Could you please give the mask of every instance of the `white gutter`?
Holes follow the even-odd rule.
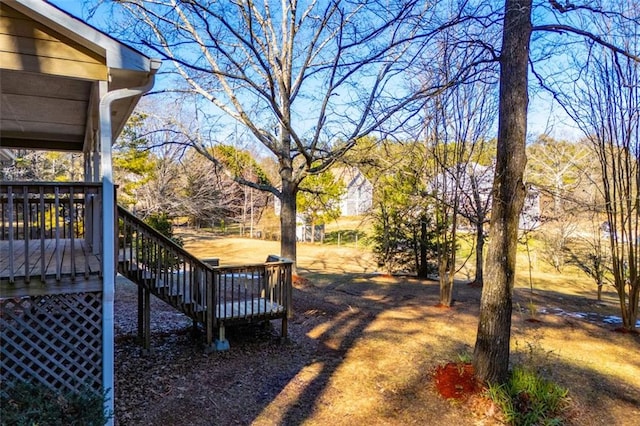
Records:
[[[102,344],[103,348],[102,368],[103,372],[103,389],[109,393],[105,402],[105,411],[115,413],[114,406],[115,391],[114,384],[114,307],[116,264],[115,240],[117,236],[115,218],[115,193],[112,169],[112,136],[111,105],[115,100],[141,95],[149,91],[153,87],[155,80],[155,74],[162,63],[158,60],[152,59],[150,63],[150,75],[146,84],[139,87],[118,89],[107,93],[101,98],[99,106],[100,130],[101,168],[103,188],[103,292]],[[114,422],[113,416],[107,424],[112,426]]]

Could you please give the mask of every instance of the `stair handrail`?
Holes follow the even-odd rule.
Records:
[[[292,299],[291,260],[275,255],[269,255],[265,262],[253,264],[213,266],[194,256],[178,244],[139,218],[122,206],[117,205],[117,215],[151,238],[155,244],[164,245],[166,249],[173,251],[197,269],[201,269],[204,273],[204,306],[204,318],[194,311],[188,311],[184,303],[165,301],[190,316],[196,321],[204,323],[207,347],[213,347],[213,333],[214,327],[218,327],[220,335],[219,341],[224,341],[224,324],[225,320],[218,318],[218,309],[223,309],[226,317],[226,308],[229,300],[234,303],[233,287],[230,299],[222,292],[216,287],[223,284],[219,281],[227,279],[226,275],[238,271],[262,268],[263,275],[267,273],[269,267],[278,267],[278,271],[289,271],[288,275],[282,272],[277,273],[278,278],[274,288],[279,288],[280,295],[277,301],[284,309],[273,312],[283,312],[282,336],[287,336],[287,322],[292,316]],[[253,315],[253,307],[250,313],[239,314],[235,319]],[[253,306],[253,299],[247,299],[251,301],[244,300],[244,306]],[[149,345],[148,338],[150,331],[146,330],[145,348]],[[198,288],[192,287],[188,294],[194,295]],[[224,303],[219,307],[220,297]],[[152,288],[146,291],[154,292]],[[267,302],[265,298],[265,309]],[[231,284],[233,286],[233,276]]]
[[[193,255],[174,241],[151,226],[122,206],[118,204],[118,217],[123,216],[141,228],[146,232],[150,233],[153,237],[157,238],[163,243],[178,251],[179,253],[195,263],[199,266],[211,270],[215,268]]]
[[[210,267],[214,270],[218,271],[222,271],[236,269],[240,269],[255,268],[263,266],[275,265],[282,264],[292,264],[293,262],[285,258],[280,258],[280,260],[275,261],[255,262],[257,263],[228,264]]]
[[[156,240],[158,244],[162,245],[178,254],[198,269],[204,271],[205,287],[204,289],[205,293],[204,306],[206,307],[203,322],[205,326],[207,343],[210,345],[213,339],[213,328],[216,321],[216,314],[214,304],[216,290],[214,283],[215,280],[213,267],[194,256],[181,246],[146,223],[123,207],[119,205],[117,207],[117,215],[130,223],[149,236]],[[171,302],[163,298],[165,301],[193,318],[194,312],[188,313],[184,305],[177,302]],[[148,336],[151,331],[147,330],[144,346],[148,348],[149,345]],[[189,294],[194,294],[194,287],[190,287]]]

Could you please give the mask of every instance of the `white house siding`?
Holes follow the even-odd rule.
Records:
[[[367,212],[372,208],[373,190],[373,186],[369,180],[356,168],[345,168],[335,173],[344,180],[346,191],[340,200],[341,216],[354,216],[363,214]]]

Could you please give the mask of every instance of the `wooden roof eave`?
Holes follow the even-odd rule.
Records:
[[[47,2],[40,0],[13,0],[9,5],[24,14],[48,26],[63,35],[97,53],[105,57],[107,67],[114,69],[120,69],[148,73],[151,68],[150,64],[151,60],[145,55],[111,37],[81,20],[70,15]]]
[[[12,8],[104,58],[107,69],[108,91],[144,85],[148,80],[153,66],[151,59],[139,52],[123,44],[106,34],[50,4],[39,0],[14,0],[9,2],[1,1]],[[87,105],[84,136],[74,142],[70,140],[47,139],[45,134],[32,139],[19,139],[3,133],[2,145],[27,148],[80,151],[86,152],[92,150],[93,135],[99,124],[98,106],[99,102],[99,93],[97,81],[92,85],[90,97],[86,99]],[[114,140],[119,135],[141,96],[135,96],[114,102],[112,112],[112,134]]]
[[[17,10],[39,21],[72,40],[105,57],[108,70],[110,90],[128,87],[136,87],[146,83],[152,68],[151,59],[140,52],[122,43],[90,25],[72,16],[50,4],[39,0],[17,0],[10,5]],[[118,115],[127,117],[132,113],[141,96],[125,99],[116,103],[126,113]],[[120,133],[126,123],[126,118],[113,123],[113,132],[114,138]]]

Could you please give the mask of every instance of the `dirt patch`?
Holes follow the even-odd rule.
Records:
[[[135,341],[137,320],[136,286],[119,280],[116,292],[116,420],[118,424],[205,425],[276,425],[435,424],[459,425],[500,424],[494,407],[478,394],[463,404],[440,397],[434,374],[435,369],[457,359],[459,354],[473,352],[481,291],[458,281],[454,286],[455,306],[451,309],[437,309],[439,290],[437,283],[405,277],[381,277],[358,251],[332,251],[332,247],[304,247],[293,295],[295,314],[289,325],[289,341],[279,341],[280,322],[227,329],[231,351],[204,355],[201,336],[193,336],[191,321],[156,299],[152,303],[153,354],[143,357]],[[551,289],[532,292],[525,288],[515,289],[512,335],[512,362],[534,363],[543,374],[568,388],[575,407],[572,425],[636,425],[640,414],[640,339],[637,335],[613,333],[614,326],[564,314],[574,312],[597,312],[603,316],[617,313],[614,298],[595,303],[590,294],[578,295]],[[202,246],[201,256],[215,256],[224,250],[212,239]],[[243,249],[266,258],[270,248],[242,241]],[[541,323],[527,322],[534,304]],[[239,263],[219,256],[224,263]],[[330,261],[325,271],[319,265]]]
[[[465,400],[481,391],[482,387],[477,382],[473,365],[469,363],[458,363],[450,362],[436,367],[433,377],[434,382],[439,395],[446,399],[450,399]]]

